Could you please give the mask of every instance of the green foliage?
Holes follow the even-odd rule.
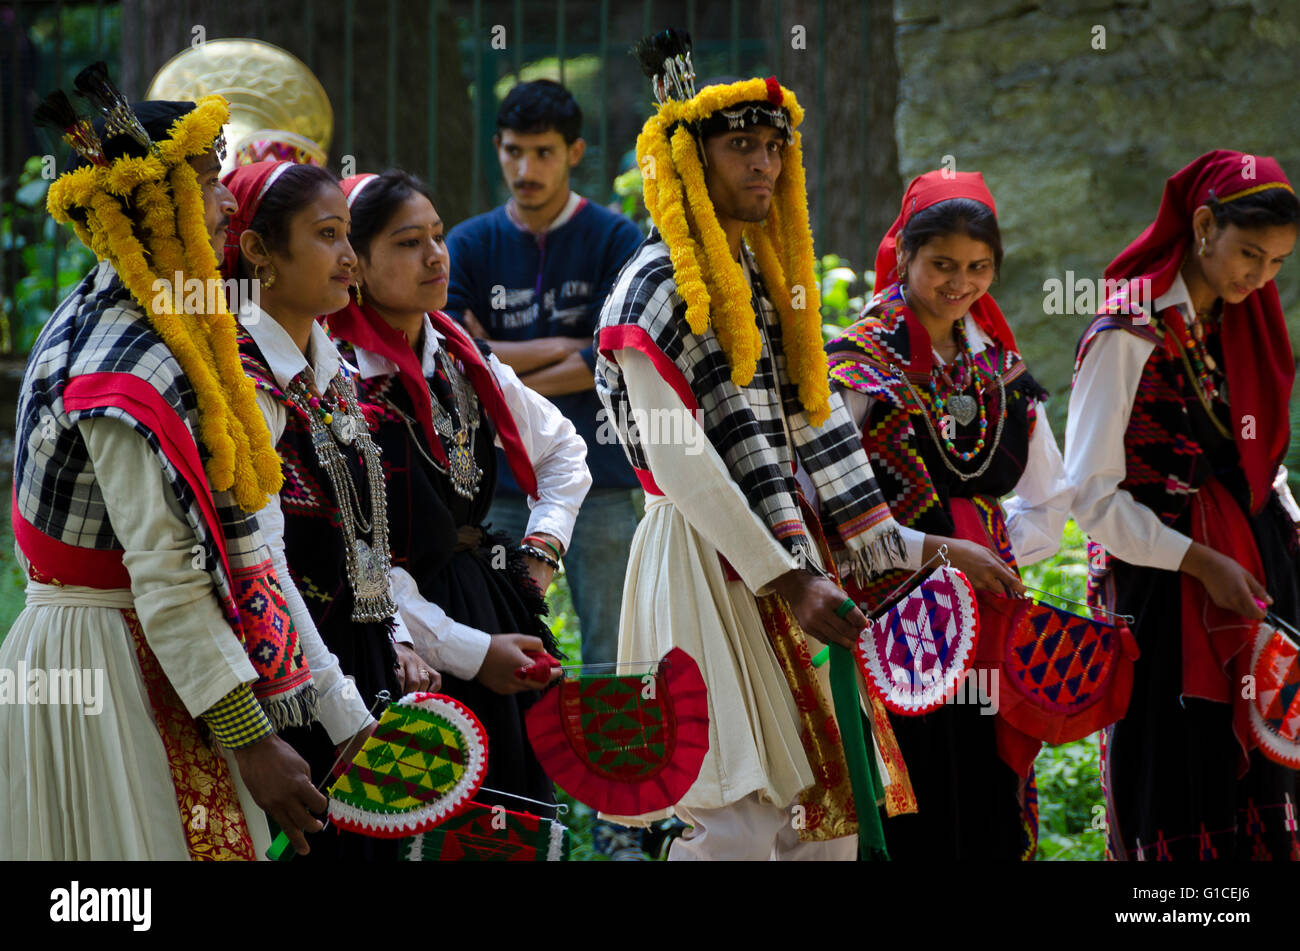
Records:
[[[627,170],[614,179],[613,190],[620,204],[620,211],[637,223],[644,233],[648,233],[651,226],[650,216],[644,206],[642,177],[639,166]]]
[[[1292,426],[1288,448],[1284,461],[1288,471],[1288,483],[1293,495],[1300,497],[1300,427]],[[1300,404],[1293,403],[1291,410],[1291,418],[1295,420],[1300,409]]]
[[[3,223],[0,227],[0,249],[6,256],[18,255],[23,276],[14,287],[12,295],[5,296],[0,314],[0,352],[28,352],[58,301],[68,289],[79,281],[95,262],[94,255],[77,240],[70,230],[60,227],[45,211],[45,199],[51,181],[43,177],[44,156],[34,155],[26,160],[13,200],[4,202]]]
[[[25,596],[25,579],[16,561],[11,555],[14,550],[14,538],[9,516],[9,509],[7,505],[0,514],[0,641],[1,643],[24,606]]]
[[[821,309],[824,337],[829,340],[858,320],[867,301],[875,281],[874,271],[856,272],[848,261],[833,253],[827,253],[816,261],[814,272],[820,286],[822,304]]]
[[[1104,814],[1101,809],[1104,805],[1100,785],[1098,736],[1094,734],[1084,740],[1055,747],[1044,747],[1035,762],[1039,801],[1039,850],[1036,858],[1043,860],[1103,860],[1105,847],[1105,834],[1099,827]]]
[[[34,155],[26,161],[13,196],[0,210],[0,252],[7,266],[17,257],[17,270],[24,275],[13,287],[6,287],[0,306],[0,352],[27,353],[58,301],[81,278],[94,262],[94,255],[82,246],[70,230],[56,225],[45,211],[45,197],[50,181],[42,176],[44,155]],[[119,4],[46,5],[45,10],[33,3],[18,21],[35,52],[32,87],[43,93],[59,87],[69,91],[77,72],[98,59],[116,62],[121,47],[121,10]],[[40,141],[50,142],[49,157],[58,160],[57,172],[66,171],[72,160],[71,150],[61,142],[56,145],[48,130],[39,130]]]
[[[602,65],[600,57],[593,54],[585,54],[574,57],[566,57],[564,61],[564,84],[577,98],[579,93],[600,88]],[[530,82],[540,79],[548,79],[559,82],[561,77],[560,62],[557,57],[551,56],[523,64],[517,77],[512,73],[507,73],[496,81],[493,92],[497,102],[502,101],[512,88],[520,82]]]

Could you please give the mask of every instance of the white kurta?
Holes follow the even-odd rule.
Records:
[[[27,605],[0,646],[0,670],[72,669],[102,672],[102,709],[69,705],[5,703],[0,710],[0,859],[102,860],[107,859],[188,859],[189,854],[165,750],[156,727],[132,637],[120,610],[134,607],[150,647],[189,713],[196,717],[236,687],[256,680],[255,670],[221,612],[208,572],[193,568],[195,537],[146,441],[122,421],[105,418],[79,422],[114,531],[125,550],[124,560],[133,588],[110,590],[28,583]],[[271,845],[266,820],[240,779],[231,754],[226,755],[258,856]]]
[[[652,473],[664,496],[647,495],[646,512],[632,540],[620,619],[619,662],[654,660],[678,646],[697,661],[709,693],[709,748],[698,778],[678,804],[685,809],[717,809],[757,793],[762,801],[782,808],[815,782],[799,737],[799,715],[785,678],[767,638],[754,593],[767,594],[770,583],[798,565],[754,513],[720,457],[678,396],[643,353],[629,348],[619,351],[619,363],[630,404],[639,410],[672,412],[683,420],[681,438],[642,444]],[[620,822],[642,825],[673,812],[668,811],[636,817],[610,817]],[[728,559],[743,581],[727,581],[717,553]],[[827,666],[819,671],[826,697],[830,696]],[[810,640],[814,654],[822,646]]]

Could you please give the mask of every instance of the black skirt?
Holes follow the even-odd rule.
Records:
[[[1021,859],[1037,841],[1036,818],[1030,806],[1035,795],[1032,776],[1025,782],[998,755],[995,732],[996,715],[981,714],[981,704],[949,704],[922,716],[889,716],[916,797],[918,812],[884,819],[885,842],[892,859],[902,861],[1013,861]]]
[[[1120,858],[1154,860],[1300,860],[1300,838],[1287,827],[1287,796],[1294,809],[1300,808],[1296,772],[1273,762],[1256,750],[1250,752],[1248,772],[1238,777],[1241,749],[1232,729],[1232,705],[1182,697],[1180,573],[1116,562],[1114,569],[1116,610],[1136,617],[1133,627],[1142,654],[1135,664],[1133,691],[1127,716],[1108,731],[1104,748],[1103,770],[1109,809],[1111,855]],[[1248,518],[1266,575],[1266,588],[1274,600],[1272,610],[1293,624],[1300,620],[1300,579],[1297,575],[1296,530],[1275,494],[1259,514]]]

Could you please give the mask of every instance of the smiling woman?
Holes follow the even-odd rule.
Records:
[[[383,466],[358,404],[354,383],[316,317],[345,306],[357,259],[347,237],[351,214],[337,182],[323,168],[268,161],[239,168],[224,179],[241,206],[231,222],[226,251],[226,272],[261,281],[261,308],[247,301],[240,313],[243,368],[258,386],[258,400],[282,461],[284,488],[258,517],[284,583],[286,604],[297,629],[316,629],[337,656],[343,675],[330,691],[322,691],[320,722],[281,734],[309,761],[314,782],[322,782],[343,747],[352,752],[369,733],[369,718],[359,719],[342,700],[359,692],[369,708],[382,690],[397,698],[409,691],[437,688],[439,676],[407,649],[395,647],[390,634],[398,623],[388,581],[389,545]],[[308,836],[312,856],[390,858],[396,854],[392,843],[346,833]]]
[[[1018,568],[1056,553],[1073,498],[1042,402],[1047,394],[1028,372],[1007,322],[988,291],[1002,262],[1002,247],[993,198],[979,173],[932,172],[914,179],[904,197],[900,216],[882,241],[876,258],[877,292],[858,323],[829,343],[831,379],[843,394],[894,517],[906,526],[907,565],[868,582],[845,587],[856,600],[875,606],[945,544],[949,559],[976,588],[979,629],[975,664],[1002,675],[1001,650],[986,648],[1006,642],[1006,625],[990,607],[1024,592]],[[912,784],[891,792],[885,834],[892,855],[903,858],[996,859],[1032,858],[1038,841],[1032,764],[1041,742],[973,705],[947,704],[923,716],[888,713]],[[962,655],[951,644],[934,655],[935,669],[949,675],[950,657]],[[900,668],[900,692],[908,699],[924,687]],[[966,675],[955,663],[952,675]]]
[[[264,311],[285,327],[301,350],[305,350],[314,318],[345,305],[357,258],[347,240],[349,216],[345,198],[331,174],[322,168],[284,163],[258,163],[274,166],[265,172],[265,193],[252,215],[241,213],[246,229],[234,236],[238,248],[227,247],[227,265],[233,253],[239,261],[239,276],[260,281]]]

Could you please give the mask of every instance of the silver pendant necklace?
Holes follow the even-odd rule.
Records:
[[[978,411],[978,404],[974,397],[966,394],[957,394],[950,397],[946,403],[947,408],[951,411],[958,424],[963,426],[968,425],[975,419]]]
[[[344,545],[346,574],[353,594],[352,621],[357,622],[377,622],[393,616],[398,611],[392,597],[388,576],[391,564],[386,513],[386,491],[379,449],[372,439],[356,400],[351,382],[338,377],[330,382],[328,389],[335,397],[336,409],[329,424],[311,403],[312,398],[300,376],[294,380],[286,394],[305,414],[309,422],[313,449],[334,490]],[[365,468],[370,498],[370,519],[364,517],[358,491],[340,448],[340,443],[349,447],[354,443]],[[358,532],[370,534],[370,543],[360,537]]]
[[[456,367],[444,349],[439,349],[436,358],[451,386],[459,425],[455,424],[446,410],[434,396],[430,386],[429,395],[433,412],[435,429],[441,439],[448,459],[447,472],[455,492],[464,498],[472,499],[477,496],[483,473],[476,460],[475,445],[480,422],[479,403],[470,383]]]

